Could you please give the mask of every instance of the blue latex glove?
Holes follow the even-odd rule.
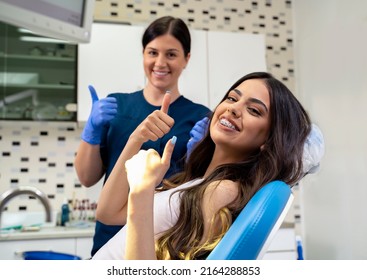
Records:
[[[201,120],[197,122],[191,130],[190,133],[190,138],[187,144],[187,155],[186,159],[188,159],[193,149],[198,142],[200,142],[205,135],[207,131],[209,122],[209,118],[207,117],[206,117]]]
[[[303,158],[303,170],[304,174],[311,174],[315,173],[319,170],[320,166],[321,159],[323,158],[325,149],[324,138],[322,133],[320,129],[317,125],[313,123],[311,127],[311,130],[308,136],[304,145]]]
[[[117,102],[115,97],[109,97],[103,98],[99,100],[97,93],[93,86],[88,86],[92,100],[92,107],[90,115],[82,133],[81,139],[86,142],[93,145],[101,144],[102,133],[104,126],[110,122],[114,118],[117,113]]]

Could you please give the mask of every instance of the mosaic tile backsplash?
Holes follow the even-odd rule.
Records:
[[[90,189],[81,186],[77,178],[73,162],[74,158],[80,139],[81,129],[74,123],[20,122],[0,122],[0,191],[1,193],[10,188],[14,188],[18,186],[29,186],[36,187],[47,195],[54,210],[59,210],[64,199],[70,200],[75,199],[81,200],[88,199],[92,202],[97,201],[99,189],[98,186]],[[12,199],[6,206],[6,211],[39,211],[44,209],[39,201],[32,199],[25,199],[23,195]]]
[[[95,21],[103,21],[134,24],[145,24],[159,17],[167,14],[180,17],[192,28],[197,29],[237,32],[258,33],[266,35],[266,44],[267,66],[268,70],[285,83],[290,89],[294,90],[293,39],[292,28],[292,1],[274,0],[249,1],[245,0],[178,0],[174,1],[132,0],[96,0]],[[70,122],[61,123],[27,122],[0,122],[0,193],[10,188],[27,185],[36,187],[47,194],[54,210],[59,210],[64,199],[88,199],[93,202],[97,200],[101,184],[88,189],[79,184],[73,164],[74,156],[80,140],[81,129],[76,123]],[[33,199],[19,197],[8,203],[6,211],[38,211],[43,208],[41,204]],[[300,212],[297,196],[290,219],[299,220]]]

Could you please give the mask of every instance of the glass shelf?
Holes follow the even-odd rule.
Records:
[[[9,84],[9,83],[5,85],[8,88],[16,88],[23,89],[21,88],[28,89],[50,89],[67,90],[71,90],[75,89],[75,86],[73,85],[69,85],[51,84]],[[0,80],[0,85],[2,85],[1,81]]]
[[[66,109],[68,104],[76,104],[77,98],[77,72],[77,45],[73,44],[56,42],[23,41],[22,38],[24,30],[18,28],[0,21],[0,120],[14,120],[57,121],[61,120],[76,121],[76,112],[70,112]],[[41,37],[33,33],[31,34],[27,33],[28,38],[34,36],[36,39]]]
[[[38,55],[32,55],[12,54],[6,54],[0,53],[0,58],[7,59],[11,59],[30,60],[42,60],[49,61],[66,62],[70,62],[74,63],[75,62],[75,58],[73,57],[60,57],[54,56],[42,55],[36,56]]]

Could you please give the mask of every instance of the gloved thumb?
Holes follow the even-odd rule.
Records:
[[[88,88],[89,89],[92,100],[92,104],[93,104],[97,101],[99,100],[98,96],[96,91],[92,85],[89,85]]]

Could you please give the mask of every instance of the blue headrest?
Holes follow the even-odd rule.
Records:
[[[285,217],[284,210],[288,211],[289,206],[288,201],[292,199],[293,197],[290,187],[285,183],[281,181],[273,181],[262,187],[251,199],[236,219],[222,239],[212,252],[208,256],[207,260],[253,260],[257,259],[263,247],[275,227],[276,231]]]

